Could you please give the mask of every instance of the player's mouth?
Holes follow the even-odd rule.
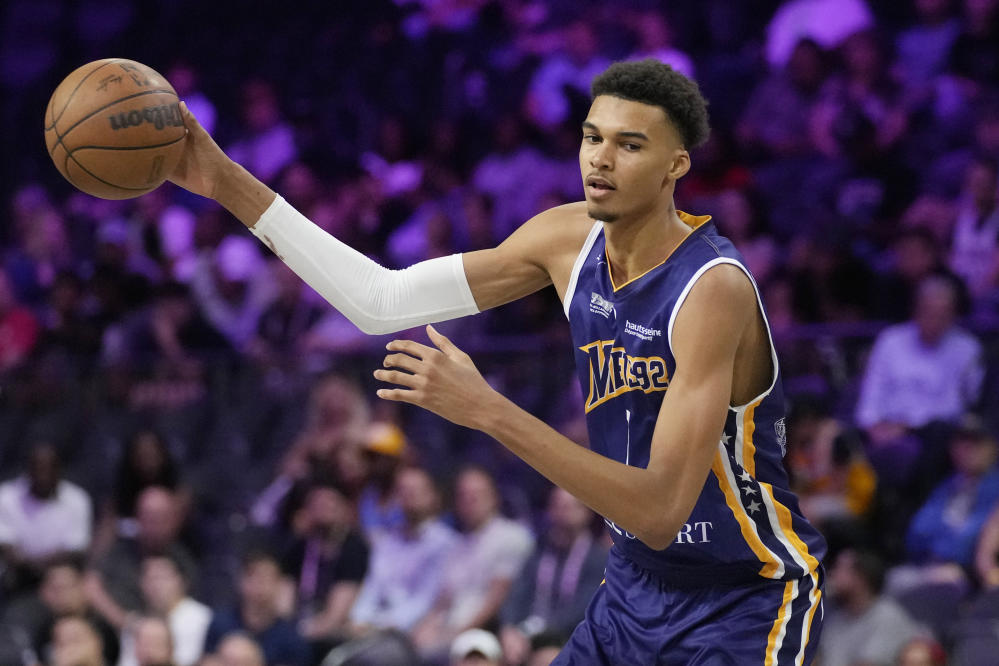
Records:
[[[617,188],[611,182],[606,179],[599,176],[591,176],[586,177],[585,185],[591,197],[598,198],[606,196]]]

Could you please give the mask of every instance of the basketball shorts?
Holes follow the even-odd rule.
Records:
[[[820,635],[823,616],[822,598],[823,570],[797,580],[775,581],[761,578],[758,582],[738,585],[699,587],[679,587],[666,584],[653,574],[637,566],[612,549],[608,560],[605,583],[598,588],[586,611],[585,619],[577,626],[552,666],[594,666],[599,664],[618,666],[778,666],[806,665],[812,662]]]

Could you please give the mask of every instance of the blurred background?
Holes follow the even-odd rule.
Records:
[[[42,115],[52,89],[74,68],[101,57],[130,57],[161,71],[223,148],[323,228],[389,267],[491,246],[533,214],[582,196],[576,153],[591,78],[615,60],[653,56],[697,80],[710,103],[713,134],[676,190],[679,209],[709,215],[743,253],[761,288],[780,355],[788,408],[786,465],[804,512],[830,540],[822,664],[987,664],[999,653],[999,362],[999,0],[703,0],[699,2],[540,0],[386,0],[285,3],[97,0],[6,0],[0,20],[0,375],[0,664],[311,664],[337,647],[329,663],[549,663],[601,578],[607,545],[596,518],[489,439],[408,407],[375,402],[372,378],[387,338],[365,336],[330,308],[218,206],[168,185],[130,202],[101,201],[76,192],[60,177],[43,150]],[[494,387],[583,445],[586,437],[566,322],[552,289],[497,310],[440,327],[475,360]]]

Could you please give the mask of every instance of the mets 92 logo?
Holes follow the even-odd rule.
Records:
[[[660,357],[631,357],[622,346],[615,346],[615,341],[596,341],[580,347],[580,350],[587,354],[589,362],[589,393],[585,406],[586,413],[607,401],[627,392],[637,390],[647,393],[667,390],[669,381],[666,362]]]

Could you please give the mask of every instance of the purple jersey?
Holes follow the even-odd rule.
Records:
[[[585,406],[591,449],[609,458],[632,466],[647,467],[654,426],[677,364],[671,349],[672,328],[677,312],[696,280],[712,267],[725,262],[739,267],[753,281],[740,255],[729,240],[719,235],[708,217],[696,217],[677,212],[694,230],[662,263],[621,286],[614,286],[608,267],[602,223],[596,222],[574,265],[565,300]],[[693,511],[671,545],[661,552],[650,548],[620,527],[606,520],[617,550],[628,559],[667,580],[698,584],[749,581],[758,577],[789,581],[815,573],[826,550],[822,536],[802,516],[782,464],[785,448],[784,400],[776,354],[772,342],[773,378],[769,388],[747,404],[729,409],[711,469]]]

